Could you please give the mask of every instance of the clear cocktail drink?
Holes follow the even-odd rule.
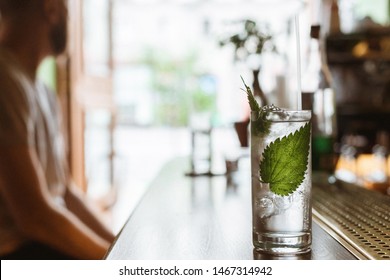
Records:
[[[285,111],[273,106],[267,106],[258,111],[251,111],[251,164],[252,186],[253,244],[257,250],[272,254],[293,254],[309,252],[311,246],[311,149],[310,145],[311,139],[311,111]]]

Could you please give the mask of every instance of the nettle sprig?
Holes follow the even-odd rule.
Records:
[[[255,135],[264,135],[269,133],[270,123],[266,118],[266,110],[260,106],[256,99],[255,98],[253,93],[249,86],[245,83],[244,79],[240,76],[245,88],[246,89],[242,89],[247,95],[247,97],[251,111],[255,112],[255,116],[254,120],[252,117],[251,133]]]
[[[252,111],[259,112],[261,111],[261,107],[260,106],[256,100],[252,91],[250,88],[245,82],[242,76],[240,76],[245,88],[246,89],[241,89],[245,92],[246,92],[248,100],[251,110]]]
[[[281,196],[287,196],[293,194],[302,183],[306,175],[308,165],[310,146],[310,142],[311,126],[309,121],[298,130],[286,136],[278,138],[267,146],[262,153],[262,159],[259,165],[260,169],[260,181],[269,185],[270,190],[274,193]],[[267,114],[273,111],[279,111],[282,110],[272,105],[261,107],[256,100],[251,90],[242,77],[241,78],[244,85],[248,100],[252,113],[255,112],[252,116],[251,125],[251,133],[255,136],[265,137],[270,131],[271,122],[267,118]]]

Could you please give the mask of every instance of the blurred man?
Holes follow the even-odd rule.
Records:
[[[47,55],[57,55],[63,52],[66,46],[67,10],[65,0],[0,0],[0,186],[0,259],[99,259],[103,257],[114,238],[112,234],[98,218],[83,196],[79,194],[72,185],[66,164],[63,139],[61,133],[55,98],[45,87],[36,80],[37,67]]]

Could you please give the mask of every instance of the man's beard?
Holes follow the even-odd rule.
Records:
[[[58,55],[62,53],[66,48],[67,42],[67,25],[66,20],[62,20],[64,21],[60,21],[57,25],[53,26],[53,27],[50,33],[50,39],[53,55]]]

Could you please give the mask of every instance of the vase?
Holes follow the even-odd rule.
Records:
[[[253,81],[252,85],[253,91],[254,96],[259,98],[260,100],[260,106],[263,106],[268,105],[268,102],[266,97],[262,89],[260,84],[259,77],[260,70],[258,69],[252,71],[253,77]]]

